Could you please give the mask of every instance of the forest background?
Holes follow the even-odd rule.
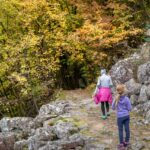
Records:
[[[59,89],[68,89],[85,88],[95,81],[99,73],[99,68],[106,68],[109,70],[113,64],[119,60],[128,56],[137,50],[140,44],[145,41],[150,41],[150,38],[144,36],[145,29],[150,28],[150,0],[0,0],[0,116],[35,116],[37,113],[40,106],[55,98]]]

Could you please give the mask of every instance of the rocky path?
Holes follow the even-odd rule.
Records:
[[[97,143],[104,145],[105,149],[116,150],[116,146],[118,143],[118,130],[116,125],[116,121],[115,112],[111,111],[111,116],[106,120],[102,120],[100,117],[100,107],[99,105],[95,105],[91,97],[91,95],[89,91],[81,90],[75,90],[73,91],[64,91],[59,95],[61,100],[62,99],[69,100],[71,103],[73,107],[72,106],[71,113],[72,117],[76,119],[80,124],[83,128],[82,133],[84,134],[95,138]],[[130,149],[137,150],[150,150],[150,124],[144,124],[142,121],[142,117],[138,115],[135,111],[132,111],[131,116],[131,138],[132,148]]]
[[[39,110],[39,112],[35,118],[27,117],[16,117],[12,118],[8,117],[5,117],[0,120],[0,150],[116,150],[116,146],[118,143],[118,132],[117,130],[115,112],[111,112],[111,116],[106,120],[102,120],[100,117],[100,105],[95,105],[91,97],[90,90],[74,90],[72,91],[64,91],[58,92],[57,96],[55,101],[49,103],[42,106]],[[131,141],[132,145],[131,150],[150,150],[150,124],[146,123],[141,116],[134,111],[131,114]]]

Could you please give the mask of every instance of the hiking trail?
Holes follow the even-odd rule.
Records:
[[[61,91],[61,92],[58,99],[62,99],[71,102],[73,107],[72,108],[71,113],[73,117],[79,120],[80,120],[80,124],[84,126],[86,128],[82,131],[84,135],[88,135],[96,139],[99,144],[105,145],[106,149],[108,149],[115,150],[118,143],[118,130],[116,122],[116,116],[115,111],[112,111],[110,106],[110,110],[111,114],[106,120],[102,120],[101,117],[101,113],[100,104],[98,105],[95,104],[91,96],[91,92],[87,90],[83,90],[77,89],[79,90]],[[148,124],[143,124],[141,123],[142,117],[134,111],[132,111],[130,117],[130,121],[131,139],[130,139],[132,146],[135,146],[135,150],[149,150],[150,148],[150,125]]]

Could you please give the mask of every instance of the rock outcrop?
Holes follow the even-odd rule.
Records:
[[[145,105],[150,103],[146,103],[150,101],[150,44],[148,41],[141,46],[141,48],[140,52],[137,53],[128,58],[121,60],[114,65],[111,69],[110,71],[114,85],[119,84],[117,83],[122,83],[126,85],[128,92],[127,92],[129,97],[130,97],[132,104],[137,107],[138,111],[142,111],[144,116],[148,123],[149,121],[150,123],[150,113],[148,109],[147,109],[144,108]],[[148,30],[146,34],[146,35],[150,36],[150,31]],[[145,109],[141,109],[142,107]]]
[[[96,145],[92,144],[93,139],[85,136],[80,133],[82,131],[83,127],[78,126],[74,121],[73,118],[70,113],[71,107],[73,107],[69,102],[65,101],[61,101],[57,102],[51,103],[44,105],[40,108],[39,113],[35,118],[25,117],[4,118],[0,120],[0,150],[55,150],[81,150],[85,149],[85,150],[93,148],[100,148],[104,149],[103,145]]]

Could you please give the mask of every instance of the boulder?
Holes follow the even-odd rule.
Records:
[[[34,126],[33,118],[27,117],[16,117],[12,118],[6,117],[0,120],[0,128],[2,132],[7,132],[5,131],[9,132],[7,131],[19,130],[24,132],[29,133]]]
[[[26,140],[20,140],[22,141],[17,141],[14,145],[14,150],[19,150],[28,149],[28,141]]]
[[[133,71],[135,67],[136,63],[136,61],[140,61],[141,60],[140,55],[136,54],[135,54],[130,57],[123,60],[118,61],[114,66],[113,65],[110,71],[111,76],[114,84],[115,85],[119,83],[124,83],[128,81],[134,77],[134,71]]]
[[[141,149],[145,148],[144,144],[138,141],[132,145],[131,148],[133,150],[143,150]]]
[[[37,129],[36,128],[35,134],[27,139],[28,140],[22,140],[15,143],[14,148],[16,150],[23,150],[21,149],[26,148],[30,150],[34,150],[38,149],[43,146],[47,144],[48,141],[52,141],[57,140],[57,136],[56,135],[53,131],[53,128],[51,127],[42,127]]]
[[[61,101],[59,102],[58,102],[51,104],[47,104],[42,106],[39,111],[39,116],[48,115],[48,114],[53,115],[60,115],[67,112],[69,107],[69,103],[64,101],[65,102]]]
[[[14,145],[16,138],[15,139],[15,134],[11,132],[7,133],[0,133],[0,150],[13,150]]]
[[[138,102],[138,96],[133,94],[133,95],[130,96],[130,100],[132,105],[136,105]]]
[[[138,100],[139,103],[142,103],[147,101],[148,99],[147,94],[146,90],[147,92],[147,87],[148,86],[144,85],[141,87],[140,94]]]
[[[71,135],[75,133],[79,132],[79,129],[72,124],[73,123],[67,122],[58,122],[57,124],[53,126],[54,128],[55,133],[59,139],[67,138]]]
[[[139,112],[143,115],[145,116],[146,114],[150,109],[150,101],[148,101],[142,104],[137,105],[136,108],[137,112]]]
[[[147,84],[145,85],[150,84],[150,61],[148,61],[148,62],[144,64],[139,66],[137,75],[138,77],[139,82],[142,84]]]
[[[58,117],[58,115],[53,115],[50,114],[46,115],[39,115],[35,117],[33,121],[34,121],[35,127],[35,128],[42,127],[44,122],[47,122],[45,121],[50,120],[54,118]]]
[[[131,79],[127,82],[125,84],[127,88],[128,92],[129,95],[133,95],[133,94],[137,95],[141,92],[140,91],[142,85],[138,83],[137,84],[133,78]]]
[[[82,135],[78,134],[75,134],[71,136],[70,135],[69,139],[65,140],[63,140],[59,143],[61,146],[63,150],[73,149],[79,146],[82,147],[83,147],[85,143],[84,138]]]
[[[55,133],[54,132],[53,128],[51,127],[43,127],[36,129],[35,134],[35,138],[40,141],[40,140],[43,141],[53,141],[57,139],[57,137]]]

